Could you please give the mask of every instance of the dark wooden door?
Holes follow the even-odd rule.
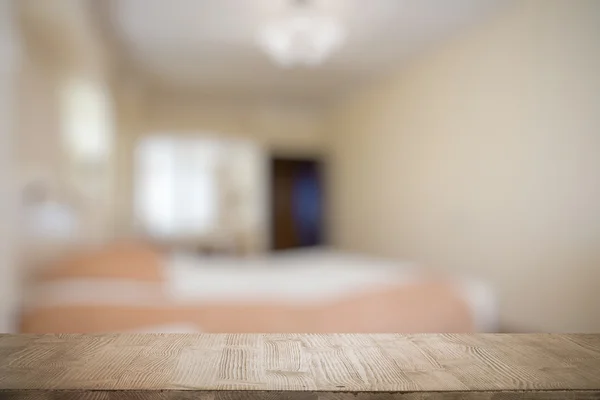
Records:
[[[271,195],[272,248],[276,250],[323,245],[323,195],[322,164],[319,160],[297,159],[287,159],[273,158],[271,164],[272,168]]]

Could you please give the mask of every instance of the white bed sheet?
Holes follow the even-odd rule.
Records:
[[[397,285],[413,283],[424,278],[415,264],[398,262],[339,252],[321,248],[287,251],[264,256],[242,259],[238,258],[213,256],[205,257],[183,253],[177,253],[170,256],[166,264],[167,293],[173,300],[181,302],[195,302],[260,300],[297,303],[319,302],[385,285]],[[497,328],[497,309],[496,296],[490,284],[480,279],[458,276],[452,280],[470,308],[475,320],[476,329],[481,332],[494,332]]]

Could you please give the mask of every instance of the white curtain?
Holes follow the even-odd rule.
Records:
[[[138,220],[147,233],[160,237],[189,237],[206,235],[214,231],[218,223],[219,205],[218,173],[221,150],[218,142],[210,139],[163,137],[151,137],[144,140],[138,148],[136,171],[136,212]]]

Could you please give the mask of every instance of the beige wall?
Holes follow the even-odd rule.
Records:
[[[600,1],[533,0],[517,2],[515,8],[430,52],[389,78],[344,100],[332,115],[332,219],[334,240],[342,248],[419,261],[442,271],[474,273],[495,282],[500,295],[502,324],[509,329],[556,331],[600,331]]]
[[[18,31],[16,17],[15,1],[1,1],[0,6],[0,195],[0,271],[0,333],[10,333],[15,332],[17,327],[16,312],[20,292],[19,277],[19,272],[16,266],[16,253],[14,248],[16,240],[17,221],[15,217],[16,202],[17,198],[15,187],[16,159],[14,153],[18,119],[15,117],[17,106],[18,79],[20,67],[21,37]]]
[[[47,183],[53,195],[57,194],[61,174],[66,167],[65,159],[66,153],[61,135],[61,126],[58,96],[58,86],[59,80],[50,68],[35,56],[35,50],[28,46],[23,53],[19,83],[19,126],[20,134],[15,137],[16,151],[16,158],[19,164],[19,182],[23,185],[33,180],[42,179]]]
[[[201,96],[174,94],[158,91],[151,91],[148,97],[145,119],[145,132],[177,131],[186,132],[202,130],[253,139],[276,151],[297,154],[319,152],[323,147],[323,138],[319,107],[312,104],[254,99],[233,99],[205,98]]]

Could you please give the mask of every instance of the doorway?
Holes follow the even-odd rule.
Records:
[[[323,164],[321,160],[315,159],[297,159],[279,158],[273,157],[271,161],[271,244],[272,250],[279,250],[317,246],[324,244],[324,232],[323,211],[324,207]]]

